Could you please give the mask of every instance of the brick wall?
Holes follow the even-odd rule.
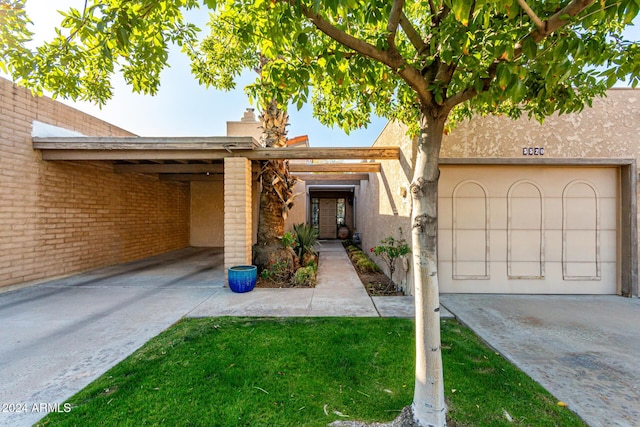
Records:
[[[252,256],[252,233],[253,227],[252,222],[252,189],[251,162],[245,158],[226,158],[224,165],[225,169],[224,186],[224,224],[225,270],[231,266],[251,264]]]
[[[0,287],[52,277],[137,259],[187,246],[189,239],[189,188],[187,184],[162,182],[156,178],[135,174],[114,174],[111,162],[53,162],[43,161],[39,152],[32,149],[31,127],[34,120],[77,131],[86,135],[115,136],[127,136],[132,134],[105,122],[47,98],[33,98],[28,90],[15,87],[8,80],[0,79]]]

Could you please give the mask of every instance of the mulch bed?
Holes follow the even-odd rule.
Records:
[[[289,282],[283,282],[277,281],[270,279],[265,279],[258,276],[256,283],[256,288],[310,288],[310,286],[301,286],[295,285]]]
[[[386,290],[389,285],[389,278],[383,272],[360,272],[354,264],[354,267],[363,285],[370,296],[401,296],[405,293],[396,290],[393,285],[389,290]]]

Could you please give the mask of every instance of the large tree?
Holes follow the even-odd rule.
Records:
[[[416,309],[416,369],[413,416],[419,426],[446,424],[440,346],[437,258],[437,217],[438,163],[443,134],[460,119],[479,114],[503,114],[517,119],[523,112],[540,120],[552,114],[578,112],[619,79],[628,78],[635,87],[640,73],[637,44],[623,39],[621,30],[635,18],[640,7],[638,0],[425,0],[420,1],[344,0],[204,0],[212,12],[212,35],[197,44],[192,28],[182,22],[179,7],[195,6],[195,0],[136,1],[115,0],[70,13],[63,24],[67,31],[35,53],[24,48],[23,18],[16,14],[10,22],[19,31],[10,36],[11,43],[0,43],[5,65],[20,82],[40,90],[45,88],[61,94],[101,101],[110,96],[108,80],[118,63],[135,89],[155,91],[158,70],[166,64],[166,43],[181,42],[194,61],[194,73],[202,83],[229,88],[242,70],[253,67],[257,50],[270,61],[262,70],[262,79],[246,88],[256,99],[301,105],[310,101],[321,123],[336,124],[347,130],[366,125],[373,114],[406,123],[415,137],[416,155],[412,184],[412,240]],[[19,0],[2,0],[2,4],[17,5]]]

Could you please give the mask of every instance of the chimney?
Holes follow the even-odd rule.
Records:
[[[247,108],[240,121],[227,121],[227,136],[250,136],[259,141],[262,131],[260,124],[256,118],[254,108]]]
[[[255,115],[255,109],[253,108],[247,108],[241,120],[241,122],[257,122]]]

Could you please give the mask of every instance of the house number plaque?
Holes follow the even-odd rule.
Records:
[[[537,156],[541,156],[545,154],[545,150],[544,147],[523,147],[522,155],[525,156],[533,156],[531,155]]]

